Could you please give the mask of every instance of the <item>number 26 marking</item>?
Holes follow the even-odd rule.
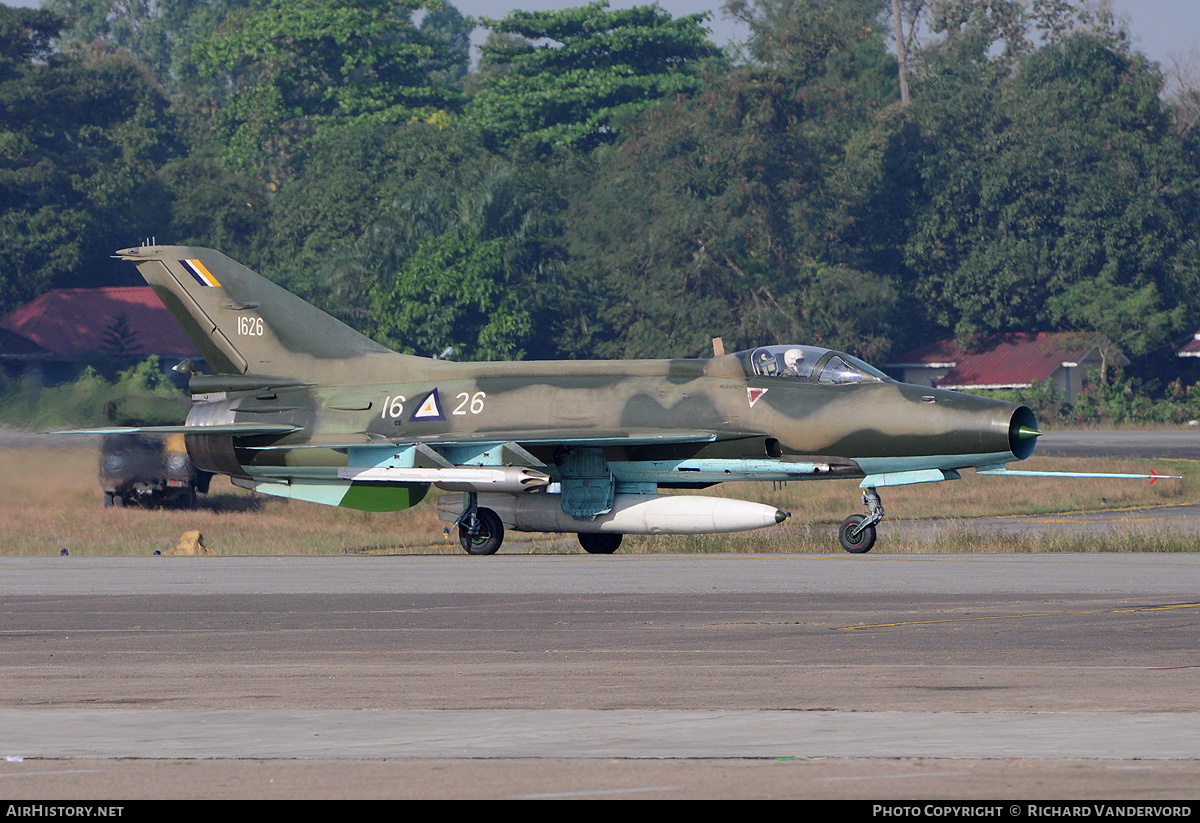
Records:
[[[456,398],[460,400],[458,405],[451,414],[455,415],[466,415],[468,407],[471,414],[479,414],[483,409],[486,396],[485,392],[480,391],[471,396],[468,392],[459,393]]]

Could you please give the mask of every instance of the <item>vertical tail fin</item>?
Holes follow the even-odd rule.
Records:
[[[145,246],[120,250],[116,256],[133,262],[214,370],[222,374],[268,374],[314,379],[328,375],[338,362],[368,354],[387,354],[391,351],[219,252],[206,248],[179,246]]]

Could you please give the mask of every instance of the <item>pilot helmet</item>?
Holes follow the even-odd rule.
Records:
[[[784,361],[786,368],[794,371],[798,370],[799,363],[804,359],[804,354],[802,350],[798,348],[790,348],[784,354]]]

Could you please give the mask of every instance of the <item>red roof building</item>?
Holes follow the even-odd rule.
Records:
[[[1082,390],[1085,368],[1099,369],[1102,363],[1101,348],[1104,338],[1098,334],[1041,332],[1037,333],[1011,333],[989,337],[984,348],[974,352],[964,352],[953,338],[937,341],[899,356],[888,368],[900,373],[904,382],[954,390],[1021,389],[1051,378],[1069,402],[1073,402]],[[1108,365],[1128,365],[1128,360],[1118,352],[1109,354]]]
[[[23,373],[41,383],[52,384],[74,379],[82,365],[127,367],[157,354],[164,370],[170,377],[172,367],[185,358],[204,363],[195,348],[149,286],[52,290],[0,318],[0,362],[7,371]]]
[[[141,360],[155,353],[165,359],[197,358],[198,352],[149,286],[81,289],[54,289],[0,318],[0,327],[27,339],[50,352],[56,360],[83,361],[98,355]]]
[[[31,340],[0,327],[0,361],[16,361],[31,362],[50,359],[51,353]]]
[[[1177,351],[1177,357],[1200,357],[1200,331],[1197,331],[1189,341]]]

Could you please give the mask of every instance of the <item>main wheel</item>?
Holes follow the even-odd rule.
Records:
[[[867,519],[865,515],[856,514],[848,517],[843,521],[839,529],[839,541],[843,549],[850,553],[865,553],[870,551],[876,539],[876,530],[874,525],[869,526],[854,537],[850,534],[861,523]]]
[[[586,533],[580,532],[577,536],[580,544],[585,551],[590,554],[613,554],[621,544],[623,535],[619,533]]]
[[[492,510],[485,508],[478,508],[476,512],[478,523],[478,531],[473,535],[469,534],[460,524],[459,529],[460,543],[467,553],[473,555],[490,555],[496,553],[503,541],[503,525],[498,515]]]

